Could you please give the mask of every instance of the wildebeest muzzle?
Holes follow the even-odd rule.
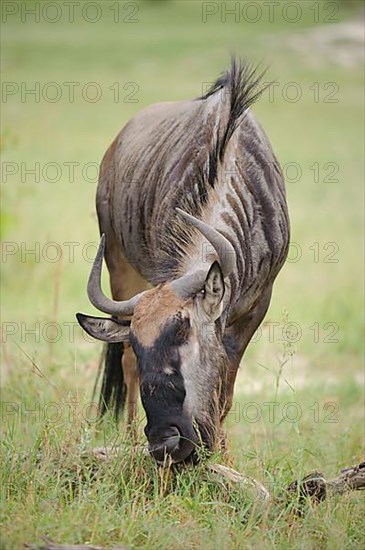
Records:
[[[180,462],[186,460],[192,453],[198,441],[198,437],[192,425],[192,421],[183,415],[176,417],[165,417],[163,421],[153,425],[148,421],[145,431],[149,445],[149,450],[153,457],[160,463],[165,463],[169,458],[174,462]]]

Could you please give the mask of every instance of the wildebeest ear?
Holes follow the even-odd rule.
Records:
[[[202,304],[204,310],[210,317],[215,319],[218,318],[221,312],[220,304],[224,295],[225,289],[223,273],[218,262],[216,260],[212,265],[207,275],[204,286]]]
[[[96,339],[111,343],[117,343],[129,340],[130,330],[130,321],[120,321],[110,318],[100,318],[77,313],[76,318],[83,329],[90,335]]]

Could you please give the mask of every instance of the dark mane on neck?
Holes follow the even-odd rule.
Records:
[[[243,115],[247,110],[260,96],[267,87],[260,87],[261,80],[266,72],[266,68],[260,71],[260,67],[232,58],[231,65],[229,69],[219,76],[215,83],[210,88],[207,93],[200,97],[199,100],[206,100],[216,93],[221,93],[221,101],[225,101],[229,102],[228,122],[221,128],[218,135],[210,150],[206,176],[209,184],[214,187],[216,181],[218,162],[223,162],[226,147],[234,132],[242,120]]]

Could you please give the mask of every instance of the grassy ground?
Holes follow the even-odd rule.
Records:
[[[95,167],[114,135],[135,112],[155,101],[179,99],[199,95],[228,62],[230,52],[271,65],[268,78],[277,81],[272,97],[266,92],[255,109],[285,170],[292,225],[292,243],[289,260],[280,275],[265,323],[248,350],[237,383],[234,406],[227,422],[233,466],[261,480],[277,494],[292,480],[316,468],[331,478],[343,467],[359,462],[363,455],[363,244],[362,240],[363,212],[363,79],[358,37],[361,2],[301,2],[298,21],[283,1],[271,21],[265,3],[260,3],[262,14],[258,19],[240,3],[240,13],[224,18],[223,4],[209,3],[212,16],[200,2],[153,2],[121,4],[119,15],[109,2],[99,3],[101,18],[93,24],[84,19],[96,17],[91,10],[82,16],[80,3],[72,23],[62,2],[59,22],[45,21],[55,16],[51,8],[36,21],[21,10],[35,3],[21,2],[18,15],[3,15],[2,56],[3,81],[7,83],[2,99],[2,422],[2,547],[12,549],[26,542],[39,542],[44,534],[60,542],[126,546],[138,548],[364,548],[363,495],[345,496],[306,510],[302,518],[294,520],[291,510],[274,503],[264,515],[247,494],[237,489],[228,493],[212,482],[202,468],[182,472],[172,481],[146,458],[136,455],[110,421],[96,431],[90,401],[101,344],[87,341],[75,324],[75,311],[93,312],[86,298],[85,285],[97,239],[97,225],[94,211]],[[82,461],[81,454],[97,444],[125,443],[125,455],[106,466]],[[25,94],[25,87],[39,87],[39,97]],[[70,99],[66,82],[75,82],[74,100]],[[74,163],[74,177],[70,177],[70,163]],[[92,102],[96,89],[102,97]],[[59,100],[52,102],[55,93],[61,93]]]

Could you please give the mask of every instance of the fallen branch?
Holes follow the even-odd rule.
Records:
[[[255,479],[250,476],[244,475],[240,473],[229,467],[219,464],[212,464],[208,466],[210,471],[236,484],[239,484],[255,491],[259,499],[265,502],[271,501],[271,496],[269,492],[263,484],[259,482]]]
[[[300,482],[294,481],[288,486],[287,491],[288,495],[299,494],[301,498],[308,497],[314,502],[320,503],[328,497],[326,496],[340,495],[355,490],[365,490],[365,461],[355,466],[341,470],[338,476],[331,480],[326,480],[321,472],[314,472],[308,475]]]

